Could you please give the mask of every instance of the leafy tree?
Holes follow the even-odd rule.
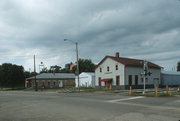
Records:
[[[31,77],[35,75],[37,75],[37,72],[36,74],[33,72],[25,71],[24,73],[24,77],[27,78]]]
[[[69,63],[65,65],[65,68],[63,68],[59,66],[55,65],[56,66],[50,66],[50,67],[48,70],[47,68],[41,71],[40,73],[72,73],[72,71],[70,71],[69,67],[71,63]]]
[[[89,59],[79,59],[78,63],[79,61],[79,73],[84,72],[94,72],[95,68],[95,64]],[[77,66],[73,67],[73,72],[75,73],[77,69],[76,68],[78,67],[75,67]]]
[[[180,71],[180,60],[177,64],[177,71]]]
[[[49,72],[54,73],[52,72],[56,73],[59,73],[61,69],[61,67],[56,65],[55,66],[51,66]]]
[[[61,69],[60,73],[73,73],[68,69],[70,68],[65,68]]]
[[[49,70],[47,69],[41,72],[47,73],[45,72],[52,73],[60,73],[61,69],[61,67],[56,65],[54,66],[50,66],[50,69]]]
[[[24,73],[24,68],[22,66],[14,65],[10,63],[5,63],[1,65],[0,68],[0,82],[1,86],[13,87],[18,86],[24,85],[25,78]]]

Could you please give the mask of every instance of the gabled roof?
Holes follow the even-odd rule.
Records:
[[[107,57],[104,57],[102,61],[99,63],[97,67],[103,63],[107,58],[109,58],[124,65],[128,67],[143,67],[143,62],[144,60],[135,59],[120,57],[107,56],[105,56]],[[151,62],[148,62],[148,67],[151,68],[161,69],[161,67]]]
[[[69,73],[43,73],[38,75],[37,74],[36,79],[71,79],[75,78],[75,74]],[[27,78],[26,80],[30,80],[35,78],[33,77],[29,77],[31,78]]]

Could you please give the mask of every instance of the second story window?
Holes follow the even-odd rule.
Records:
[[[118,65],[117,66],[116,64],[115,69],[118,70]]]
[[[102,68],[100,68],[100,72],[102,72]]]
[[[107,66],[107,70],[109,73],[110,69],[109,66]]]

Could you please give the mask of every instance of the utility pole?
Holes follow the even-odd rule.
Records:
[[[36,76],[36,67],[35,58],[35,54],[34,56],[34,75],[35,87],[35,91],[38,91],[37,87]]]
[[[80,94],[80,86],[79,73],[79,63],[78,50],[78,42],[74,42],[74,41],[68,39],[64,39],[64,41],[69,41],[76,45],[76,52],[77,66],[77,72],[78,86],[78,91]]]
[[[77,70],[78,82],[78,90],[80,93],[80,85],[79,82],[80,84],[79,79],[79,63],[78,50],[78,43],[76,41],[76,51],[77,63]]]

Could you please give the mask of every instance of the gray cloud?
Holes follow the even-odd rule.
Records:
[[[179,50],[180,42],[179,38],[180,32],[180,17],[179,13],[180,9],[180,2],[177,0],[153,0],[149,1],[145,0],[138,0],[134,1],[130,0],[115,0],[111,1],[107,0],[90,0],[92,1],[76,0],[71,1],[63,0],[31,0],[27,1],[21,0],[8,0],[4,1],[0,1],[0,46],[0,54],[3,58],[0,61],[1,63],[6,62],[12,62],[23,65],[27,69],[32,67],[33,62],[32,55],[37,54],[37,63],[44,61],[47,66],[58,64],[62,66],[67,63],[75,60],[75,45],[69,42],[64,42],[63,39],[66,38],[79,42],[80,56],[82,58],[91,58],[96,64],[106,55],[114,55],[115,52],[119,51],[122,56],[150,60],[168,69],[176,64],[180,60],[178,56],[180,53],[180,48]]]

